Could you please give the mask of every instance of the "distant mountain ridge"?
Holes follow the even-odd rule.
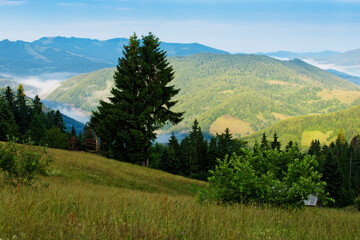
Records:
[[[313,52],[307,52],[303,53],[286,51],[277,51],[277,52],[257,53],[255,54],[260,55],[264,55],[276,58],[289,59],[293,59],[297,58],[301,59],[308,58],[312,58],[321,59],[331,57],[335,55],[340,54],[340,52],[331,51]]]
[[[123,45],[128,43],[128,39],[124,38],[116,38],[102,41],[94,39],[80,38],[70,37],[72,38],[58,37],[45,37],[32,42],[18,41],[12,41],[6,40],[0,41],[0,73],[19,76],[35,76],[43,73],[68,72],[76,74],[90,72],[108,67],[112,67],[116,66],[118,58],[122,56]],[[184,44],[186,43],[164,43],[161,44],[161,48],[168,52],[168,56],[184,56],[202,52],[217,53],[227,53],[210,47],[196,43]]]
[[[352,75],[360,77],[360,49],[349,50],[351,51],[341,52],[328,51],[318,52],[298,53],[296,52],[282,51],[263,53],[257,53],[261,55],[264,55],[282,60],[289,60],[293,59],[298,58],[311,64],[324,69],[333,69],[337,71],[343,72],[349,75]]]
[[[168,58],[175,71],[175,78],[174,83],[176,87],[182,89],[176,97],[178,103],[173,110],[180,111],[185,111],[184,120],[177,126],[165,126],[163,131],[187,131],[196,117],[199,121],[203,130],[210,133],[223,132],[227,126],[235,134],[244,136],[269,126],[278,120],[301,115],[320,113],[327,113],[347,108],[360,103],[360,87],[323,70],[297,59],[290,61],[281,61],[266,56],[254,55],[240,55],[199,53],[195,55]],[[48,99],[75,105],[77,107],[87,111],[95,110],[98,104],[99,99],[105,99],[110,96],[110,90],[114,84],[113,77],[115,68],[108,68],[89,73],[76,76],[64,82],[54,91],[47,96]]]

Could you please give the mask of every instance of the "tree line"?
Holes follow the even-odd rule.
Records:
[[[307,154],[315,156],[319,164],[317,170],[322,174],[322,178],[326,183],[326,189],[335,202],[329,204],[332,206],[337,207],[343,207],[355,203],[360,204],[360,135],[357,135],[352,138],[350,142],[347,143],[344,132],[341,128],[335,142],[332,142],[328,145],[321,145],[320,140],[313,140]]]
[[[81,150],[96,151],[96,138],[94,133],[86,125],[83,133],[76,133],[74,126],[70,130],[65,127],[62,115],[59,110],[45,109],[38,95],[33,99],[26,96],[23,86],[20,84],[16,91],[14,91],[8,86],[4,89],[0,95],[0,141],[12,140],[12,138],[16,138],[20,142],[26,142],[30,139],[35,145],[47,146],[52,148],[56,148],[74,150]]]

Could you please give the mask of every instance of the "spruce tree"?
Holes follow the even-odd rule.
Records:
[[[200,171],[204,171],[207,167],[206,158],[206,154],[207,150],[204,139],[201,129],[197,120],[195,119],[190,132],[189,135],[190,146],[190,150],[189,159],[188,158],[190,169],[190,173],[194,173],[196,174],[200,172]]]
[[[17,90],[16,99],[15,103],[17,112],[15,114],[16,121],[19,127],[19,131],[22,136],[21,136],[24,140],[25,136],[25,134],[28,128],[30,120],[30,110],[26,103],[26,98],[24,89],[22,85],[20,84]]]
[[[13,113],[11,110],[11,108],[7,102],[0,96],[0,140],[3,141],[7,140],[7,137],[15,136],[17,135],[18,127],[15,121]]]
[[[117,69],[114,75],[115,86],[111,91],[112,96],[109,98],[109,102],[101,101],[97,110],[93,112],[90,121],[90,126],[102,140],[107,143],[107,150],[111,156],[120,160],[147,165],[149,164],[149,153],[152,142],[156,137],[155,131],[161,128],[165,123],[169,121],[175,125],[182,120],[182,113],[173,112],[171,108],[177,103],[171,99],[180,91],[173,86],[169,85],[174,78],[174,73],[173,69],[169,64],[166,58],[166,52],[159,49],[160,44],[159,39],[151,34],[142,37],[142,42],[135,34],[129,38],[129,45],[124,46],[123,57],[119,59]]]
[[[59,128],[61,131],[61,132],[65,133],[66,129],[66,127],[61,114],[59,110],[56,110],[54,117],[55,123],[55,127]]]
[[[276,148],[279,152],[280,150],[281,144],[278,140],[278,135],[277,137],[276,131],[273,136],[273,141],[271,143],[271,149],[275,150]]]
[[[179,170],[180,154],[180,145],[176,137],[175,136],[174,132],[172,132],[167,146],[169,151],[169,161],[171,166],[169,172],[176,174],[177,174],[181,171]]]
[[[74,125],[72,125],[71,134],[71,136],[75,137],[74,136],[76,137],[77,135],[75,130]]]
[[[4,93],[4,98],[7,103],[9,105],[10,111],[13,113],[14,117],[17,111],[16,106],[16,102],[14,93],[12,89],[8,86],[7,86]]]
[[[270,148],[270,146],[266,136],[265,132],[264,132],[262,137],[261,140],[260,148],[264,150],[269,150]]]

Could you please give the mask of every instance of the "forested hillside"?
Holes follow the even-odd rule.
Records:
[[[203,130],[213,133],[222,132],[229,126],[231,132],[238,136],[248,135],[256,131],[272,125],[276,121],[296,116],[317,113],[328,113],[347,108],[360,103],[360,88],[354,84],[346,81],[332,74],[297,59],[290,61],[281,61],[265,56],[253,55],[208,54],[203,53],[184,57],[169,57],[169,60],[175,71],[175,86],[181,90],[177,97],[178,103],[173,110],[180,111],[185,111],[184,120],[175,127],[167,126],[163,130],[188,130],[196,117],[199,121]],[[99,99],[106,99],[113,84],[113,68],[99,70],[92,73],[76,76],[62,83],[55,91],[48,95],[47,99],[73,104],[77,107],[90,111],[96,109]]]
[[[341,127],[344,131],[347,142],[352,139],[351,138],[360,133],[360,126],[359,122],[360,110],[360,105],[347,109],[328,114],[320,115],[320,114],[296,117],[277,122],[272,126],[263,130],[260,130],[245,139],[254,142],[256,138],[259,141],[264,132],[267,136],[271,136],[276,132],[283,147],[290,140],[296,141],[303,146],[310,146],[312,140],[319,139],[321,144],[329,144],[330,142],[335,140]]]

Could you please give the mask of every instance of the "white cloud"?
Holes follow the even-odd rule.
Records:
[[[26,1],[22,1],[8,0],[0,0],[0,6],[15,6],[22,5],[26,3]]]

